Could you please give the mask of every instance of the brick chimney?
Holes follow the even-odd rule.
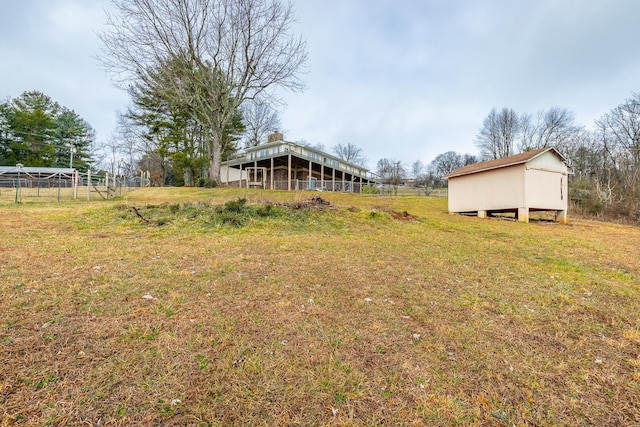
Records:
[[[268,143],[279,141],[283,141],[283,134],[277,131],[274,131],[274,133],[269,135],[268,138]]]

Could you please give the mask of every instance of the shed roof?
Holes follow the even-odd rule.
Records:
[[[551,152],[557,156],[563,163],[566,163],[566,159],[558,150],[553,147],[544,147],[539,149],[528,151],[520,154],[493,160],[468,165],[453,171],[443,176],[446,179],[497,169],[503,168],[526,163],[542,155],[547,152]]]

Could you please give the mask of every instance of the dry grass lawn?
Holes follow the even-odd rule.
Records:
[[[142,189],[114,201],[0,204],[0,425],[195,425],[346,425],[619,426],[640,425],[640,231],[638,227],[572,219],[567,226],[543,221],[525,224],[505,220],[468,218],[446,214],[446,200],[426,197],[370,197],[353,195],[214,189]],[[331,202],[330,208],[290,209],[277,204],[303,201],[318,194]],[[246,197],[246,206],[227,204]],[[393,215],[405,211],[414,216]]]

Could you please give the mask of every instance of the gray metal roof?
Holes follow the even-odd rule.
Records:
[[[66,175],[70,175],[74,173],[75,169],[71,168],[60,168],[38,167],[24,167],[19,168],[16,166],[0,166],[0,175],[9,174],[13,175],[18,173],[30,175],[35,174],[40,174],[55,175],[59,174]]]

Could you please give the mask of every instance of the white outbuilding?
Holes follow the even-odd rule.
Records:
[[[530,211],[554,211],[556,221],[566,224],[568,204],[568,179],[569,169],[566,158],[554,147],[546,147],[516,155],[466,166],[453,171],[443,177],[448,179],[448,209],[450,213],[475,214],[482,218],[497,213],[514,212],[519,221],[528,222]]]

